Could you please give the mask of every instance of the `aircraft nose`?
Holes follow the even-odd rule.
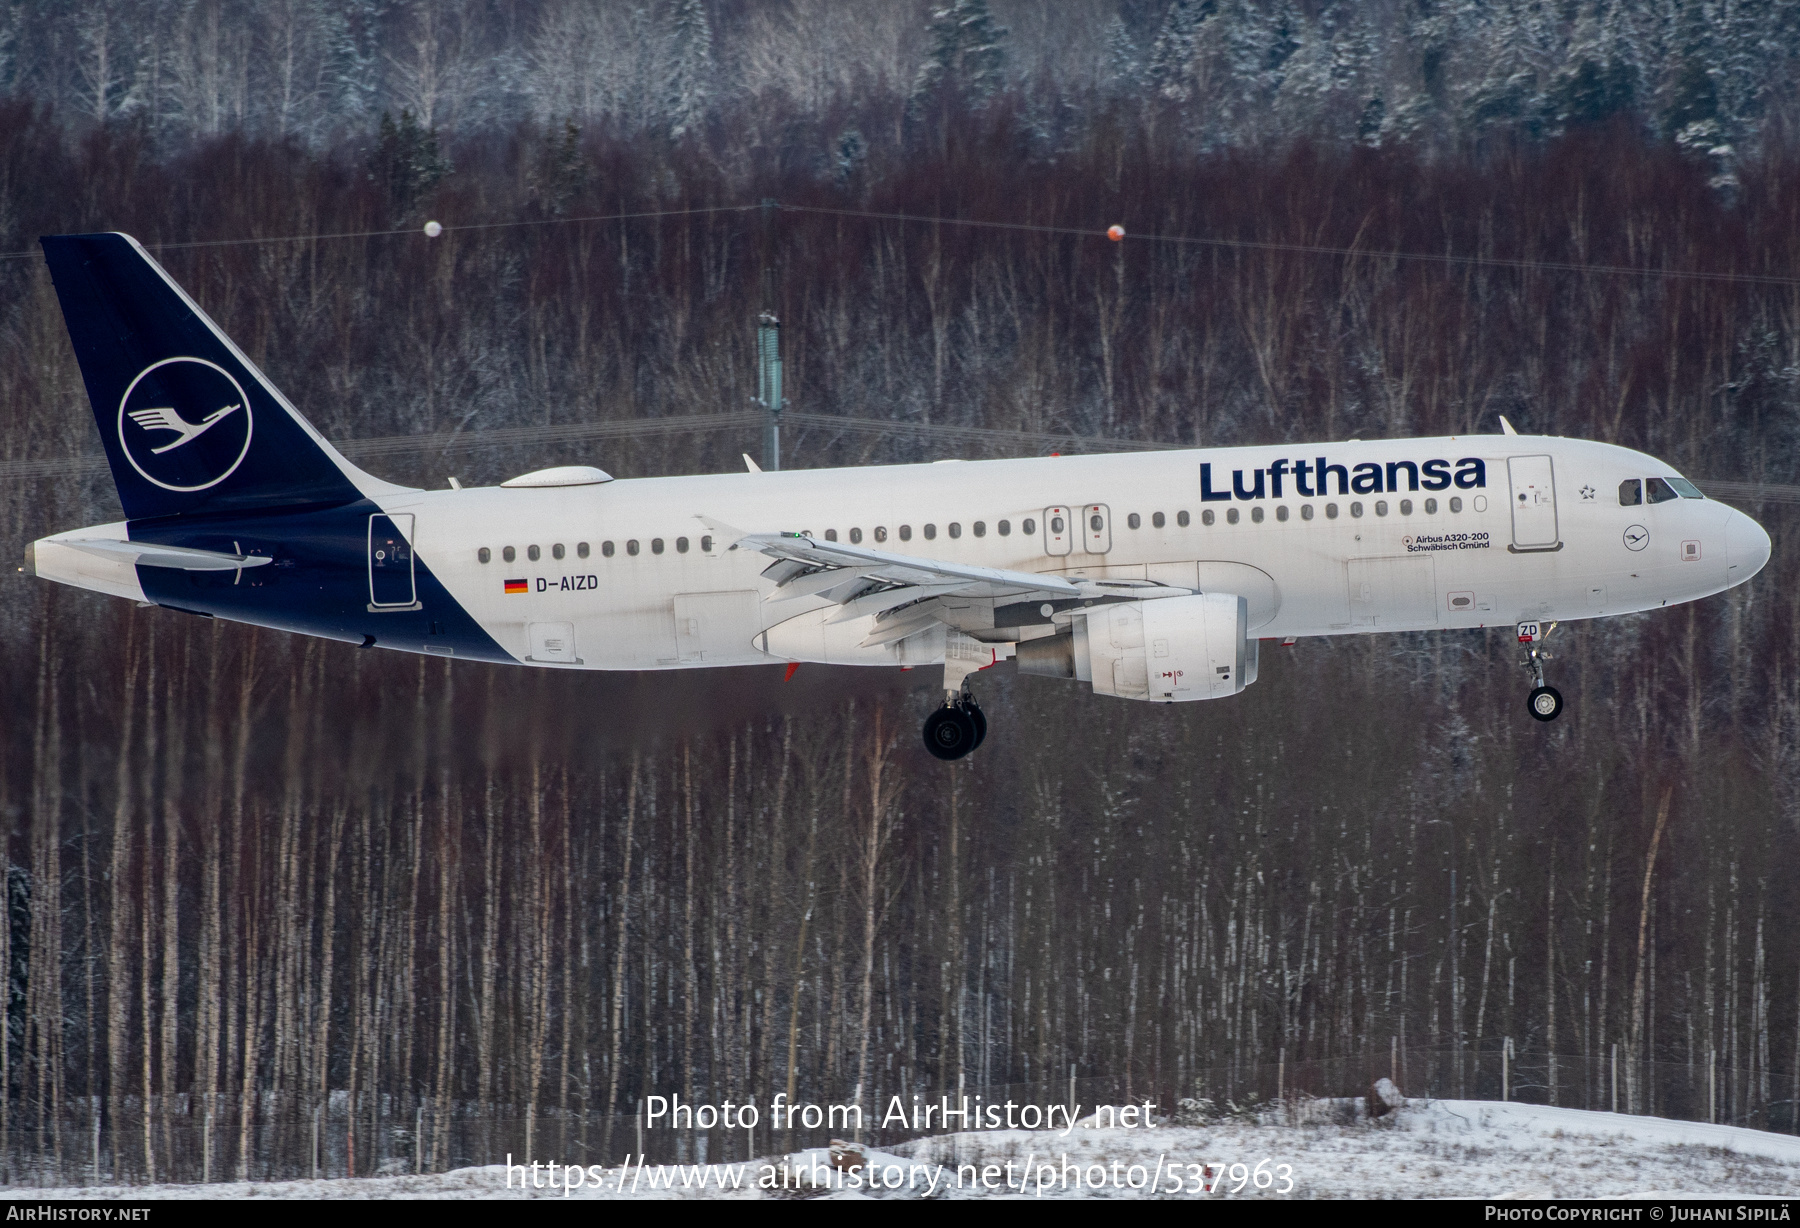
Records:
[[[1746,514],[1734,510],[1726,533],[1727,585],[1733,586],[1743,583],[1759,572],[1770,559],[1772,545],[1770,537],[1760,524]]]

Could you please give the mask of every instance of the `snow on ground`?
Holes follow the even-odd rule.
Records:
[[[1192,1196],[1203,1179],[1215,1197],[1519,1197],[1523,1198],[1791,1196],[1800,1190],[1800,1139],[1743,1128],[1500,1102],[1442,1100],[1413,1102],[1375,1123],[1324,1106],[1310,1125],[1234,1117],[1203,1126],[1059,1131],[984,1131],[932,1137],[867,1155],[871,1173],[899,1189],[870,1190],[833,1170],[823,1149],[743,1163],[684,1169],[630,1166],[583,1172],[577,1188],[566,1191],[560,1164],[553,1189],[542,1166],[535,1177],[495,1165],[422,1176],[199,1185],[0,1190],[3,1198],[387,1198],[1008,1197],[1147,1197],[1151,1185],[1163,1196]]]

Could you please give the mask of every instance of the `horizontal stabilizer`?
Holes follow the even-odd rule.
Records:
[[[266,556],[248,556],[184,547],[166,546],[144,542],[101,539],[63,539],[60,544],[72,549],[107,559],[127,559],[139,566],[195,571],[215,571],[238,570],[269,564],[273,560]]]

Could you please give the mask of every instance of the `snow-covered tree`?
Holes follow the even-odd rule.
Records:
[[[94,121],[102,123],[133,110],[139,99],[138,92],[132,88],[134,75],[133,50],[137,35],[132,7],[117,0],[104,0],[76,13],[75,26],[78,43],[76,96],[81,110]]]
[[[333,109],[344,123],[353,124],[375,113],[379,92],[382,39],[383,0],[344,0],[340,3],[325,6],[327,57],[325,84],[335,104]]]
[[[868,157],[868,145],[862,133],[853,127],[841,133],[835,144],[833,160],[833,180],[841,187],[848,187],[854,182]]]
[[[1172,0],[1152,47],[1148,68],[1149,85],[1158,95],[1176,101],[1184,101],[1192,91],[1197,32],[1212,10],[1211,0]]]
[[[995,24],[986,0],[955,0],[947,6],[933,11],[928,29],[929,41],[927,52],[913,83],[908,111],[916,117],[931,99],[947,88],[955,88],[977,103],[992,97],[1004,85],[1006,57],[1004,43],[1008,30]]]
[[[1547,118],[1553,127],[1595,123],[1635,107],[1640,80],[1640,62],[1635,33],[1618,0],[1603,0],[1587,5],[1577,19],[1564,63],[1552,80],[1546,99]]]
[[[1111,93],[1122,96],[1135,93],[1141,85],[1142,69],[1137,57],[1137,48],[1121,15],[1115,14],[1105,30],[1105,63],[1103,69],[1103,87]]]
[[[402,110],[398,121],[385,111],[381,118],[377,145],[369,157],[368,176],[387,192],[393,217],[397,220],[405,216],[428,190],[451,172],[450,162],[442,153],[435,130],[421,125],[409,110]]]
[[[678,0],[672,14],[667,41],[667,72],[662,111],[670,138],[676,140],[701,130],[708,116],[716,85],[712,28],[704,0]]]

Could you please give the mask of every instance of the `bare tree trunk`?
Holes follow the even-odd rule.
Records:
[[[113,1138],[115,1176],[122,1176],[121,1131],[127,1086],[130,968],[127,962],[132,905],[127,885],[134,837],[131,821],[134,794],[132,764],[138,676],[144,652],[137,642],[137,618],[131,618],[127,624],[120,721],[121,725],[114,792],[114,808],[108,876],[109,939],[106,952],[107,1039],[106,1072],[109,1100],[108,1116]],[[0,1094],[0,1115],[10,1097]],[[0,1092],[9,1085],[0,1079]],[[4,927],[10,936],[10,922]]]
[[[28,954],[26,1040],[23,1051],[35,1075],[35,1106],[41,1138],[39,1154],[48,1158],[53,1172],[60,1172],[62,1145],[58,1128],[61,1099],[64,1008],[62,996],[61,812],[63,803],[61,710],[57,652],[49,637],[48,619],[40,638],[36,733],[33,750],[34,794],[30,818],[31,848],[30,949]]]
[[[694,1103],[693,1066],[693,1039],[697,970],[694,957],[694,915],[695,911],[694,870],[695,844],[693,828],[694,802],[690,743],[684,742],[682,747],[683,799],[684,904],[683,915],[683,961],[681,972],[683,991],[683,1033],[681,1066],[683,1072],[684,1098],[690,1103]]]
[[[866,769],[869,797],[869,820],[859,858],[860,862],[863,911],[863,947],[861,971],[858,1052],[856,1086],[866,1094],[872,1018],[874,957],[878,930],[884,919],[888,901],[881,880],[885,854],[893,833],[891,801],[885,790],[884,776],[892,740],[884,737],[884,711],[877,705]]]
[[[602,1146],[602,1157],[609,1161],[611,1131],[617,1108],[622,1042],[622,1018],[625,972],[630,933],[630,893],[633,863],[633,839],[638,798],[639,774],[639,757],[634,752],[627,791],[625,832],[623,836],[621,854],[624,866],[619,898],[619,918],[614,931],[615,959],[611,990],[609,1040],[610,1045],[606,1118]]]
[[[1645,1021],[1645,992],[1646,942],[1654,868],[1661,839],[1667,822],[1672,796],[1672,786],[1665,785],[1659,802],[1650,845],[1647,852],[1636,944],[1636,964],[1633,989],[1630,1043],[1628,1055],[1628,1107],[1630,1112],[1638,1112],[1638,1085]]]
[[[162,1104],[163,1151],[172,1173],[175,1158],[174,1121],[179,1074],[178,1047],[180,964],[179,929],[180,886],[179,881],[181,808],[188,793],[185,778],[185,681],[191,674],[194,632],[184,636],[180,682],[172,676],[167,684],[164,751],[165,755],[162,803],[162,915],[160,1077]]]
[[[795,1102],[797,1091],[796,1077],[800,1006],[806,981],[804,973],[807,937],[816,904],[816,853],[819,813],[819,793],[816,787],[810,791],[808,835],[803,872],[805,886],[801,915],[797,933],[793,966],[786,1070],[786,1100],[790,1105]]]
[[[483,800],[484,820],[483,847],[483,920],[480,959],[480,975],[477,1005],[477,1048],[479,1101],[484,1114],[491,1114],[494,1100],[496,1069],[496,980],[499,962],[498,937],[500,901],[496,791],[490,769]]]
[[[323,855],[322,881],[324,895],[319,928],[320,946],[315,1007],[312,1026],[314,1080],[313,1087],[313,1111],[320,1113],[328,1112],[330,1099],[330,1068],[337,914],[337,867],[348,817],[346,806],[341,802],[332,809],[328,840]]]
[[[154,843],[147,831],[139,871],[139,997],[141,1049],[141,1114],[146,1183],[156,1183],[154,1127],[154,1039],[152,926],[155,913]],[[155,645],[152,641],[145,699],[144,793],[142,813],[153,816],[156,812],[153,783],[160,752],[157,713],[157,665]]]
[[[450,1143],[450,1109],[454,1078],[451,1044],[457,1011],[458,996],[454,979],[454,950],[453,907],[459,891],[451,869],[457,863],[461,842],[461,792],[453,793],[447,765],[440,774],[440,798],[444,813],[439,858],[439,890],[437,935],[438,957],[437,989],[439,1018],[434,1083],[436,1099],[436,1129],[433,1137],[432,1168],[448,1163]]]
[[[574,975],[577,961],[576,912],[574,905],[574,853],[571,829],[572,821],[568,771],[565,765],[558,776],[558,799],[560,812],[561,916],[562,958],[558,960],[562,974],[559,998],[561,1031],[557,1105],[561,1130],[559,1146],[563,1154],[570,1155],[570,1107],[571,1053],[573,1045],[572,1025],[576,1012],[574,1001]]]

